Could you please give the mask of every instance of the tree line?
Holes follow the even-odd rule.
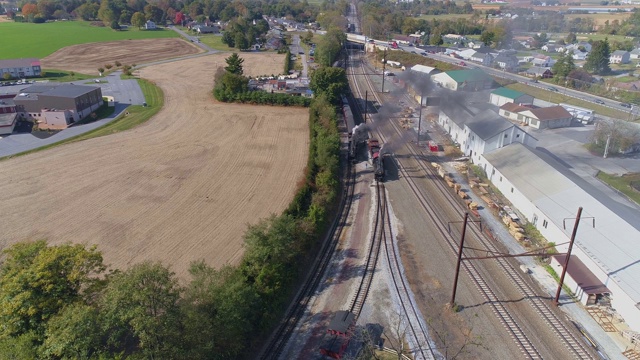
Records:
[[[305,1],[295,0],[282,1],[274,0],[254,0],[244,1],[218,0],[161,0],[155,1],[137,0],[21,0],[15,4],[21,10],[25,20],[37,22],[55,19],[67,19],[76,18],[88,21],[100,20],[108,27],[114,20],[120,24],[132,24],[132,18],[135,13],[143,14],[146,20],[151,20],[157,23],[163,23],[174,20],[178,12],[187,15],[192,19],[219,21],[225,22],[239,17],[250,20],[259,19],[264,15],[283,17],[289,17],[302,22],[313,22],[321,9]],[[12,19],[17,15],[13,10],[9,9],[6,14]]]

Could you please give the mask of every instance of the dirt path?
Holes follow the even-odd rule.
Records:
[[[117,60],[124,65],[140,64],[159,60],[179,57],[203,52],[204,51],[191,43],[179,38],[165,38],[161,39],[128,40],[74,45],[63,48],[44,58],[41,63],[43,69],[51,69],[73,71],[80,73],[98,75],[98,68],[103,67],[107,64],[114,65]]]
[[[0,234],[0,249],[14,242],[30,239],[47,239],[52,243],[75,242],[97,244],[104,254],[106,262],[120,268],[148,259],[164,261],[181,276],[185,275],[191,261],[201,259],[214,266],[236,262],[242,254],[242,236],[247,224],[283,210],[292,198],[297,182],[302,178],[308,152],[308,109],[220,104],[211,99],[210,92],[216,67],[224,64],[224,55],[213,55],[148,67],[142,70],[142,75],[158,84],[165,91],[165,108],[146,124],[126,132],[63,146],[37,153],[0,162],[0,217],[3,225]],[[243,54],[246,72],[253,75],[278,72],[284,59],[281,55]]]

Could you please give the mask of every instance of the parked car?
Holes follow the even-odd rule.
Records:
[[[627,108],[631,108],[633,106],[629,103],[620,103],[620,106]]]
[[[425,52],[421,52],[420,55],[425,56],[427,56],[427,53]]]
[[[538,79],[533,78],[533,79],[530,80],[530,82],[537,83],[539,82]]]
[[[557,88],[553,87],[548,87],[547,89],[550,91],[558,92],[559,90]]]
[[[594,99],[594,102],[598,104],[604,105],[606,103],[602,100],[598,99]]]

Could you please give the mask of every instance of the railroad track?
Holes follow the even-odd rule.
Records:
[[[356,177],[355,166],[353,166],[349,160],[348,162],[343,195],[338,215],[332,224],[329,235],[330,239],[325,242],[304,283],[296,295],[294,300],[287,310],[284,318],[270,338],[258,358],[263,360],[270,359],[278,359],[282,353],[299,321],[303,315],[322,278],[324,275],[334,253],[339,240],[340,236],[347,221],[354,197]]]
[[[373,233],[369,246],[368,255],[366,260],[364,269],[358,289],[351,303],[350,310],[355,316],[357,320],[368,295],[375,272],[379,256],[382,241],[387,231],[385,228],[386,226],[385,217],[388,213],[386,196],[383,183],[376,181],[376,216]]]
[[[501,269],[528,302],[552,330],[576,359],[586,359],[593,358],[592,354],[585,348],[586,344],[574,335],[556,313],[551,310],[548,303],[539,298],[532,286],[519,276],[519,271],[504,258],[498,258],[497,262]],[[493,311],[524,354],[529,358],[533,359],[540,358],[540,355],[526,335],[501,303],[497,303],[497,297],[482,279],[475,264],[468,262],[463,262],[463,267],[481,293],[492,305]],[[439,231],[447,241],[449,246],[454,253],[458,251],[458,245],[449,232],[443,229],[447,219],[442,219],[440,214],[426,200],[426,196],[416,185],[411,176],[407,176],[405,169],[398,163],[399,170],[404,176],[413,192],[429,216],[438,227]],[[500,252],[492,241],[486,237],[477,224],[471,222],[471,234],[489,251],[496,253]],[[464,212],[461,202],[442,181],[435,181],[437,188],[446,196],[450,203],[459,204],[455,209],[461,216]],[[420,168],[425,174],[434,177],[439,177],[434,168],[425,165],[424,161],[417,161]],[[364,76],[378,103],[382,103],[368,77]],[[418,160],[420,155],[414,146],[408,146],[409,152]],[[402,136],[403,130],[398,128],[397,124],[391,122],[395,132]]]
[[[387,201],[386,190],[383,183],[376,182],[377,211],[374,230],[369,252],[369,258],[371,258],[373,251],[380,252],[380,246],[384,245],[386,258],[388,263],[393,288],[397,292],[399,301],[410,332],[414,339],[417,346],[413,353],[415,359],[435,359],[436,357],[432,348],[427,327],[421,320],[422,316],[418,310],[404,277],[402,267],[392,232],[390,212]],[[352,310],[358,317],[361,308],[357,304],[360,300],[357,294],[354,300]],[[362,92],[356,80],[353,80],[355,94],[362,98]],[[371,274],[371,280],[363,278],[363,282],[367,281],[369,286],[373,276],[373,271],[369,271],[370,266],[367,260],[366,272]],[[357,101],[358,107],[357,111],[361,113],[361,103]],[[361,300],[363,304],[369,288],[366,289],[365,297]],[[352,72],[350,77],[355,78],[356,74]],[[359,288],[358,294],[362,293]]]

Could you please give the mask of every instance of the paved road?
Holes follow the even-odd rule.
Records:
[[[199,38],[200,37],[191,35],[180,29],[174,26],[169,26],[169,30],[170,29],[176,32],[182,36],[187,40],[192,42],[197,46],[205,50],[208,54],[213,53],[217,53],[221,51],[217,50],[216,50],[212,48],[205,44],[201,43]]]

